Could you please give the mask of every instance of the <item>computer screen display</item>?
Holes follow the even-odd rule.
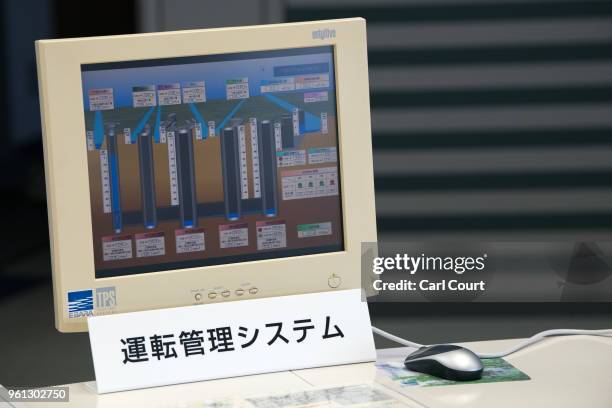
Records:
[[[339,251],[344,249],[339,162],[333,46],[304,48],[81,65],[95,273],[96,278],[101,278]]]

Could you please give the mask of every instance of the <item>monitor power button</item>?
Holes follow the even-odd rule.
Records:
[[[328,286],[331,288],[338,288],[341,284],[342,280],[341,277],[335,274],[332,274],[328,279]]]

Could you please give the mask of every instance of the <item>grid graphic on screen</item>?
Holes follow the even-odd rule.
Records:
[[[281,50],[81,65],[96,278],[340,251],[344,249],[340,185],[333,46]]]

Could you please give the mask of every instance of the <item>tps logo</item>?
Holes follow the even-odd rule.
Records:
[[[324,30],[318,29],[320,30],[316,30],[312,31],[312,39],[316,39],[325,40],[331,38],[336,38],[336,33],[335,29],[322,29]]]
[[[69,318],[75,318],[80,317],[89,316],[93,315],[93,290],[83,290],[79,291],[68,292],[68,308]]]
[[[102,288],[96,288],[96,308],[100,309],[105,308],[112,308],[116,307],[117,303],[116,298],[116,292],[115,287],[106,287]]]

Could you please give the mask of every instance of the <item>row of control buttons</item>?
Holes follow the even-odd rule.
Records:
[[[208,293],[208,298],[211,299],[215,299],[220,294],[217,292],[213,291]],[[220,295],[225,298],[229,297],[231,294],[230,290],[225,290],[221,291]],[[257,287],[251,287],[248,291],[249,294],[253,295],[257,294],[259,290],[258,289]],[[234,293],[238,296],[242,296],[245,292],[245,290],[241,288],[237,289],[236,289]],[[202,298],[201,294],[197,293],[195,296],[195,301],[200,301]]]
[[[330,288],[337,288],[341,285],[342,281],[341,277],[333,273],[328,279],[328,284]],[[234,292],[236,296],[243,296],[245,293],[245,289],[241,288],[237,288]],[[226,289],[219,293],[223,298],[228,298],[231,294],[230,290]],[[254,295],[258,293],[259,289],[256,287],[252,287],[248,289],[248,294]],[[208,293],[208,299],[215,299],[219,294],[218,292],[212,291]],[[202,294],[198,292],[195,296],[196,303],[202,301]]]

